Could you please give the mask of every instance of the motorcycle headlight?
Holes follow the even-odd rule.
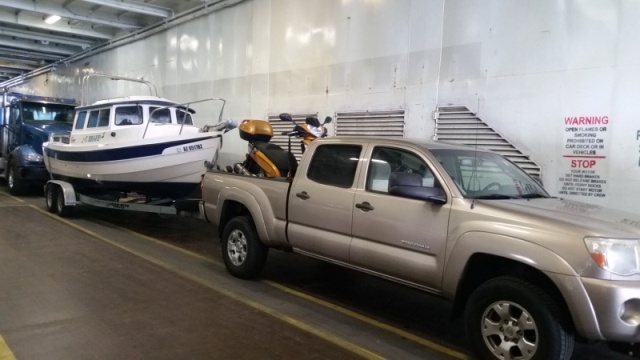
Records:
[[[619,239],[611,238],[585,237],[584,241],[594,261],[601,267],[615,274],[626,276],[640,274],[640,239]]]
[[[43,156],[35,153],[30,153],[26,154],[23,154],[23,158],[25,161],[36,162],[43,162]]]

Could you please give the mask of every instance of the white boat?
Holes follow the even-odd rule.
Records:
[[[146,96],[131,96],[98,101],[90,105],[82,105],[76,108],[74,124],[70,134],[51,136],[48,142],[43,144],[44,162],[53,179],[68,181],[78,191],[86,193],[103,193],[111,191],[132,192],[153,197],[181,198],[187,196],[197,188],[206,169],[205,162],[214,160],[220,145],[220,136],[234,126],[220,121],[225,100],[214,98],[194,101],[187,104],[180,104],[154,95]],[[217,126],[200,128],[195,125],[193,117],[194,111],[188,106],[205,101],[222,101]],[[140,80],[108,76],[113,79]]]

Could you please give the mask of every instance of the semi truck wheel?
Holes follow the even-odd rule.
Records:
[[[15,195],[24,195],[26,192],[28,187],[24,179],[19,178],[18,172],[16,168],[12,162],[9,162],[8,166],[7,183],[9,190],[10,194]]]
[[[480,359],[505,359],[540,360],[547,359],[570,360],[574,342],[573,334],[563,327],[562,314],[556,302],[540,288],[525,281],[510,277],[500,277],[486,282],[478,287],[468,299],[464,318],[468,341]]]
[[[224,229],[222,237],[222,255],[226,268],[233,276],[244,279],[249,279],[255,277],[263,269],[268,253],[268,249],[260,240],[257,235],[254,224],[251,218],[247,216],[240,216],[232,219],[228,222]]]

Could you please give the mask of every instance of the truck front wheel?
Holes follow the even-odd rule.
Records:
[[[569,360],[573,351],[574,339],[572,333],[563,327],[562,314],[556,302],[542,289],[528,282],[512,277],[500,277],[486,282],[478,287],[469,298],[465,311],[465,326],[469,343],[481,359],[521,359],[526,360],[547,359]]]
[[[224,229],[222,237],[222,255],[226,268],[233,276],[244,279],[249,279],[254,277],[263,269],[268,253],[268,249],[259,239],[253,222],[251,218],[246,216],[240,216],[232,219],[228,222]]]
[[[7,183],[10,194],[15,195],[24,195],[27,190],[27,185],[24,180],[20,178],[16,167],[11,161],[8,165]]]

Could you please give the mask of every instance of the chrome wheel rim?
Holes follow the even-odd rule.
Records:
[[[246,259],[247,255],[247,240],[245,236],[242,231],[238,230],[233,230],[229,236],[227,242],[227,255],[231,262],[235,266],[239,266],[243,264]]]
[[[54,202],[54,200],[53,191],[49,189],[46,193],[46,204],[49,209],[53,208]]]
[[[534,356],[539,345],[539,333],[535,321],[529,312],[521,306],[515,303],[507,301],[501,301],[491,304],[485,311],[482,318],[482,328],[481,332],[485,343],[488,348],[494,355],[497,359],[512,360],[523,360],[530,359]]]
[[[57,209],[61,212],[64,208],[65,204],[64,200],[64,196],[62,192],[60,192],[57,197],[57,202],[56,200],[57,205]]]
[[[14,172],[12,168],[13,167],[9,167],[9,170],[7,182],[9,188],[13,188],[14,184]]]

